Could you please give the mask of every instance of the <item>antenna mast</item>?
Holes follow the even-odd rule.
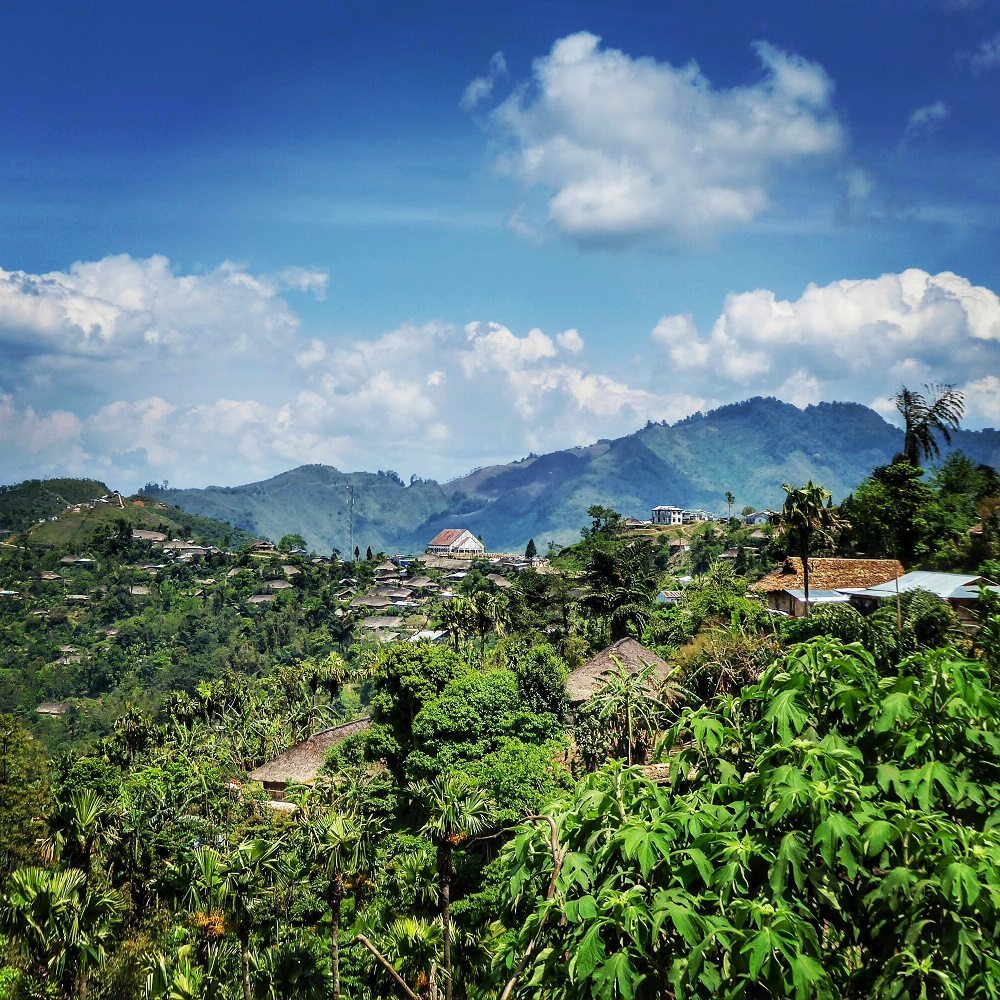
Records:
[[[348,485],[349,530],[350,541],[349,544],[349,553],[353,562],[354,560],[354,552],[355,548],[354,535],[354,505],[355,497],[353,481],[349,480]]]

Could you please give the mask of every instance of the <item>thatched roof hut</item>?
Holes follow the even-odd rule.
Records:
[[[630,673],[635,673],[650,665],[654,666],[654,677],[657,683],[661,682],[674,670],[666,661],[634,639],[626,638],[617,641],[594,657],[571,672],[566,681],[566,690],[571,703],[578,704],[591,698],[603,686],[602,675],[617,668],[618,663]]]
[[[364,717],[326,730],[296,744],[274,759],[249,772],[247,780],[260,782],[270,792],[282,792],[289,784],[311,784],[319,774],[329,750],[350,737],[367,729],[371,723],[370,717]]]
[[[69,711],[70,705],[65,702],[45,702],[38,705],[35,710],[37,714],[49,716],[63,716]]]
[[[906,572],[899,560],[885,559],[809,558],[810,590],[866,589],[895,579]],[[800,557],[787,557],[780,567],[751,586],[750,590],[762,594],[803,589],[805,584],[802,563]]]

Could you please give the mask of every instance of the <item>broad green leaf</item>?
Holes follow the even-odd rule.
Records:
[[[876,732],[886,732],[898,728],[903,728],[906,721],[910,719],[914,713],[910,694],[904,691],[895,691],[886,696],[883,700],[879,710],[878,719],[874,728]]]
[[[867,855],[879,855],[888,844],[899,838],[899,832],[893,824],[884,820],[874,820],[864,828],[863,839]]]
[[[800,953],[791,957],[789,961],[797,997],[810,996],[817,985],[822,983],[827,979],[827,975],[822,965],[814,959],[807,955]]]
[[[972,906],[980,894],[981,888],[979,878],[975,870],[967,865],[957,861],[949,864],[945,869],[942,879],[942,888],[946,895],[955,900],[962,906]]]
[[[788,742],[803,729],[807,721],[807,714],[797,703],[798,692],[794,690],[783,690],[771,702],[764,715],[765,721],[770,722],[783,742]]]
[[[575,950],[570,966],[571,977],[574,971],[583,980],[588,979],[603,960],[605,955],[604,946],[601,936],[601,923],[597,922],[590,927]]]
[[[592,978],[598,985],[598,995],[604,997],[620,997],[624,1000],[630,1000],[634,995],[636,986],[641,982],[644,977],[638,974],[625,951],[617,951],[594,974]]]

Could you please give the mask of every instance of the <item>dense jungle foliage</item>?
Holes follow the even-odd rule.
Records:
[[[933,594],[918,591],[865,618],[849,605],[820,606],[802,620],[775,616],[748,586],[784,555],[793,538],[781,516],[763,529],[732,521],[677,530],[628,530],[616,510],[592,506],[579,543],[532,568],[409,566],[426,597],[380,607],[358,601],[379,592],[384,556],[354,562],[308,553],[293,535],[272,546],[158,548],[121,517],[57,546],[16,535],[1,545],[0,669],[0,998],[314,998],[988,997],[1000,994],[1000,700],[1000,600],[983,590],[973,628]],[[816,537],[815,555],[911,552],[908,566],[986,571],[997,561],[997,479],[992,471],[951,457],[933,475],[917,476],[906,461],[877,471]],[[246,774],[310,735],[364,716],[370,721],[330,749],[317,779],[285,786],[277,802]],[[640,640],[650,664],[632,671],[611,656],[591,698],[570,702],[567,676],[614,641]],[[914,493],[916,538],[887,528],[897,504]],[[379,628],[418,639],[381,642]]]

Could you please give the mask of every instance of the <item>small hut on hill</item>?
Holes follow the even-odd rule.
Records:
[[[261,783],[273,799],[281,800],[286,788],[292,784],[311,785],[319,774],[329,750],[350,737],[367,729],[372,722],[367,716],[320,732],[294,745],[273,760],[261,765],[248,773],[248,780]]]
[[[602,674],[615,670],[618,663],[630,673],[635,673],[650,665],[654,667],[654,677],[659,684],[674,670],[666,661],[634,639],[626,638],[616,642],[570,673],[566,682],[566,688],[570,703],[577,706],[592,697],[603,685]]]

